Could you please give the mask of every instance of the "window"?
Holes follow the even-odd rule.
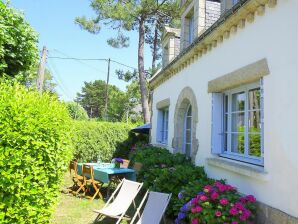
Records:
[[[188,41],[190,45],[193,41],[194,37],[194,14],[192,13],[193,14],[189,17],[188,22],[189,22],[188,27],[189,32],[188,33]]]
[[[157,141],[158,143],[167,144],[168,140],[168,122],[169,112],[168,108],[165,108],[158,111],[158,115],[157,136]]]
[[[215,94],[213,100],[213,144],[212,148],[220,155],[226,157],[251,163],[259,165],[263,165],[263,125],[262,118],[263,114],[261,85],[258,82],[253,84],[249,84],[236,89],[230,90],[220,94]]]
[[[239,1],[240,0],[233,0],[233,5],[237,4]]]
[[[184,152],[186,156],[191,157],[192,141],[192,107],[193,106],[189,105],[185,115],[185,120],[184,137]]]

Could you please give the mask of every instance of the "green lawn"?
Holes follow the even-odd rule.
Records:
[[[111,219],[105,219],[99,222],[95,222],[97,215],[98,214],[93,212],[94,209],[99,209],[104,206],[105,202],[99,199],[98,198],[92,201],[88,199],[76,197],[71,194],[61,193],[60,202],[52,218],[51,223],[54,224],[80,224],[103,223],[107,224],[111,223],[115,223],[115,220]],[[72,184],[71,179],[67,173],[65,176],[65,182],[62,188],[65,189]],[[124,221],[123,223],[128,223]]]

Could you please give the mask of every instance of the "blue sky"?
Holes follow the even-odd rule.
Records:
[[[90,1],[84,0],[11,0],[11,6],[23,12],[26,19],[37,32],[39,35],[39,49],[42,49],[42,46],[46,46],[49,51],[49,56],[57,56],[62,57],[69,56],[79,58],[109,58],[131,66],[137,68],[137,52],[138,36],[136,32],[129,33],[130,41],[130,47],[122,49],[115,49],[107,45],[106,40],[115,35],[114,31],[103,27],[99,35],[94,35],[80,29],[74,22],[75,17],[85,15],[89,17],[95,16],[92,10],[89,6]],[[71,100],[75,98],[76,93],[80,91],[85,81],[92,81],[98,79],[106,80],[107,68],[107,63],[98,61],[86,61],[82,62],[66,60],[48,59],[47,66],[51,70],[58,85],[56,89],[63,100]],[[110,84],[115,85],[124,90],[127,83],[119,80],[115,74],[114,70],[126,68],[113,63],[111,63],[111,71]],[[145,64],[147,68],[150,64],[151,58],[150,49],[146,46],[145,55]]]

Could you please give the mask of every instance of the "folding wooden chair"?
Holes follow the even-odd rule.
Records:
[[[97,217],[96,221],[98,221],[105,216],[113,218],[118,220],[116,224],[120,223],[122,219],[131,219],[127,217],[126,218],[125,214],[132,203],[135,205],[134,200],[141,188],[143,184],[144,183],[140,183],[123,179],[111,196],[103,208],[99,210],[95,210],[93,211],[99,213],[98,217]]]
[[[83,182],[84,184],[84,177],[79,175],[78,176],[77,169],[77,162],[75,161],[70,161],[69,166],[70,177],[71,175],[72,177],[72,178],[74,185],[69,188],[72,190],[72,191],[77,188],[79,189],[75,191],[75,193],[79,193],[80,190],[84,190],[85,192],[85,188]],[[73,177],[72,175],[73,172]]]
[[[84,178],[84,185],[87,189],[90,185],[91,186],[93,187],[95,191],[94,195],[89,199],[93,200],[97,195],[102,199],[103,199],[103,197],[100,191],[100,190],[102,186],[104,184],[94,179],[94,170],[92,165],[83,164],[82,169],[82,174]]]
[[[165,217],[164,216],[164,214],[171,198],[171,194],[162,193],[158,192],[147,191],[136,212],[133,218],[130,223],[131,224],[160,224],[161,219]],[[147,199],[147,201],[142,213],[142,215],[140,215],[140,211],[146,199]],[[163,222],[166,223],[164,218]]]

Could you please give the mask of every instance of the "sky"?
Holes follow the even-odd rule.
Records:
[[[115,32],[113,30],[103,27],[98,35],[91,34],[84,30],[82,30],[74,22],[75,17],[84,15],[91,18],[95,15],[89,5],[90,0],[11,0],[10,5],[24,13],[24,15],[27,21],[39,35],[39,42],[38,44],[40,51],[44,45],[48,50],[48,57],[55,57],[97,58],[111,59],[133,67],[137,69],[137,52],[138,36],[137,32],[133,31],[129,33],[130,41],[130,45],[128,48],[116,49],[109,46],[106,42],[108,38],[115,36]],[[93,81],[97,79],[106,80],[107,74],[107,62],[103,61],[86,61],[64,60],[49,58],[47,60],[47,67],[52,73],[55,81],[58,85],[56,89],[61,99],[68,101],[72,100],[76,97],[76,93],[80,91],[85,82]],[[122,69],[126,70],[126,68],[111,62],[110,83],[124,90],[127,84],[123,81],[119,80],[115,74],[115,69]],[[147,46],[145,50],[145,67],[148,68],[151,60],[150,48]]]

